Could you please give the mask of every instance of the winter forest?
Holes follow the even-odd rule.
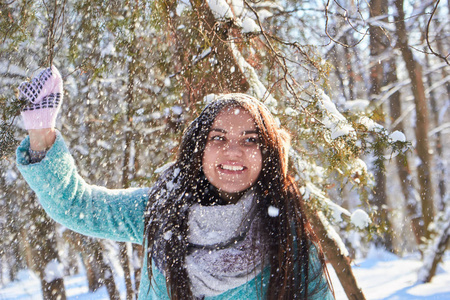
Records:
[[[292,134],[292,146],[289,152],[289,166],[305,199],[308,217],[321,241],[338,299],[394,299],[374,288],[365,290],[361,268],[374,251],[390,258],[393,264],[408,259],[414,261],[410,286],[429,286],[440,274],[450,278],[446,254],[450,231],[449,157],[450,127],[450,22],[450,1],[430,0],[307,1],[299,0],[163,0],[148,1],[2,0],[0,23],[0,94],[1,116],[0,151],[0,299],[19,299],[3,291],[19,280],[25,269],[37,279],[39,289],[29,299],[136,299],[142,258],[142,246],[86,237],[61,226],[47,216],[34,194],[18,172],[15,162],[15,149],[26,134],[19,112],[24,103],[19,100],[17,87],[23,81],[28,80],[40,69],[53,64],[60,70],[64,84],[64,101],[56,123],[68,146],[82,177],[91,184],[114,188],[151,186],[165,165],[174,159],[182,132],[214,95],[226,92],[245,92],[265,103],[283,126]],[[406,286],[396,299],[449,299],[450,289],[414,298]],[[86,290],[80,294],[68,289],[67,280],[77,276],[86,282]],[[377,277],[369,271],[365,282],[389,275],[393,269],[388,262]]]

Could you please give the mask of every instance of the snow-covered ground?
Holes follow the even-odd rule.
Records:
[[[367,299],[413,300],[426,299],[450,299],[450,255],[446,256],[443,264],[439,264],[437,272],[433,278],[431,283],[423,284],[417,282],[417,272],[422,265],[418,255],[413,255],[400,258],[392,254],[382,251],[372,249],[366,259],[355,262],[353,270],[358,282],[362,289]],[[329,268],[336,293],[336,299],[347,299],[347,298],[332,268]]]
[[[425,284],[417,283],[417,271],[420,267],[421,263],[417,256],[413,256],[400,258],[386,252],[373,250],[369,254],[367,258],[356,262],[353,269],[358,281],[364,292],[367,299],[386,299],[399,300],[430,299],[450,299],[450,255],[446,256],[444,263],[439,266],[437,274],[433,279],[431,283]],[[19,280],[0,287],[0,299],[15,300],[42,300],[39,281],[35,275],[26,270],[20,272]],[[105,287],[93,294],[88,292],[86,279],[83,273],[75,276],[65,278],[67,294],[69,300],[105,300],[109,299]],[[346,299],[345,294],[336,277],[331,267],[330,270],[336,294],[336,299]],[[122,299],[126,298],[122,291]],[[123,284],[120,289],[124,291]]]

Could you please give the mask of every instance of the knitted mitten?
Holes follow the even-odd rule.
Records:
[[[61,105],[63,97],[63,86],[61,76],[56,67],[53,66],[43,70],[29,82],[23,82],[19,87],[20,97],[28,100],[28,104],[23,108],[21,114],[24,122],[25,130],[34,129],[51,128],[55,127],[56,117]]]

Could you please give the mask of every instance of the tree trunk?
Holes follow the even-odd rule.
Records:
[[[141,277],[141,273],[143,258],[143,249],[142,245],[138,244],[132,244],[132,252],[131,259],[132,267],[134,270],[134,279],[135,289],[136,293],[138,293],[140,286]],[[135,153],[134,158],[135,156],[134,165],[134,172],[135,176],[139,172],[141,163],[139,160],[141,148],[137,145],[140,143],[136,143],[135,146]],[[137,137],[138,142],[139,141],[139,137]]]
[[[142,266],[143,256],[143,247],[140,245],[136,244],[132,244],[132,263],[134,270],[134,274],[135,290],[139,292],[141,277],[142,269],[141,271]]]
[[[328,233],[328,228],[329,224],[324,224],[324,222],[328,222],[323,216],[322,218],[317,214],[322,214],[320,213],[312,212],[308,209],[308,217],[313,227],[314,231],[319,238],[326,257],[333,267],[348,298],[352,300],[361,300],[365,299],[364,293],[359,287],[352,271],[350,258],[344,255],[336,241],[332,239]]]
[[[104,285],[105,285],[110,299],[116,300],[120,300],[120,295],[115,283],[112,270],[110,266],[104,257],[104,249],[100,240],[91,237],[85,236],[70,230],[66,230],[65,235],[65,239],[74,249],[80,253],[86,272],[88,283],[89,292],[95,292]]]
[[[56,236],[54,223],[38,205],[36,197],[34,193],[30,193],[28,201],[28,215],[30,223],[27,232],[27,237],[29,249],[28,250],[32,257],[30,268],[37,273],[41,281],[42,295],[44,300],[65,300],[66,298],[63,275],[63,268],[58,255],[56,241]]]
[[[439,130],[435,135],[435,139],[437,158],[436,168],[437,167],[438,188],[440,200],[439,205],[439,210],[444,210],[444,206],[446,194],[446,184],[445,180],[446,176],[445,163],[445,157],[443,157],[443,150],[442,152],[443,145],[442,140],[441,133]],[[439,115],[440,111],[440,107],[437,102],[437,98],[433,89],[432,90],[433,83],[432,76],[432,72],[428,72],[426,77],[427,81],[427,84],[430,89],[429,95],[430,99],[430,104],[435,127],[439,127],[441,121]],[[427,68],[430,69],[431,65],[429,59],[429,55],[425,55],[425,60]],[[442,71],[444,78],[446,78],[446,72],[444,67]],[[447,91],[449,94],[449,87],[450,85],[447,81]]]
[[[121,265],[123,269],[124,273],[124,277],[126,285],[127,294],[126,295],[126,299],[129,300],[133,300],[134,298],[135,292],[133,287],[131,275],[132,271],[131,270],[132,266],[130,263],[128,247],[127,243],[123,242],[119,242],[120,256],[119,254]]]
[[[130,169],[130,164],[134,165],[132,161],[131,151],[134,146],[133,117],[133,105],[135,96],[134,94],[135,84],[134,84],[136,72],[136,58],[137,50],[135,45],[136,41],[134,22],[133,22],[130,30],[132,38],[128,46],[128,50],[131,60],[128,64],[128,80],[126,96],[126,110],[125,121],[126,125],[124,141],[125,144],[123,156],[122,177],[122,187],[126,188],[130,187],[130,180],[132,176],[134,177],[133,173]],[[120,261],[124,272],[124,276],[126,287],[126,300],[133,300],[135,296],[135,291],[133,287],[131,275],[133,271],[130,262],[127,243],[123,242],[119,243],[120,255]],[[136,18],[137,7],[135,7],[133,11],[133,17]]]
[[[102,241],[98,239],[74,233],[77,237],[74,239],[79,247],[82,257],[84,265],[86,269],[89,288],[90,291],[94,291],[104,285],[105,285],[110,299],[120,300],[120,294],[115,283],[111,266],[109,262],[104,258]],[[86,137],[91,137],[91,126],[96,121],[88,120],[85,122],[84,133]],[[92,103],[87,95],[85,103],[87,112],[92,112]],[[96,140],[92,139],[88,139],[88,148],[93,150],[96,146]],[[89,154],[86,158],[86,165],[90,167],[93,165],[91,156]],[[94,172],[89,172],[89,178],[91,182],[95,182],[96,180]]]
[[[402,152],[395,158],[398,171],[399,180],[406,207],[406,212],[411,223],[411,227],[415,237],[416,244],[418,245],[422,243],[423,231],[423,221],[415,194],[415,190],[414,183],[412,179],[412,175],[409,167],[409,163],[406,154]],[[389,97],[390,111],[390,115],[392,122],[397,124],[392,129],[393,131],[397,130],[401,132],[405,132],[402,120],[397,122],[397,120],[401,117],[402,107],[400,97],[400,92],[398,90]],[[390,58],[388,64],[388,69],[386,72],[386,85],[392,85],[398,81],[396,67],[395,58]]]
[[[346,62],[345,64],[347,72],[348,84],[349,96],[349,100],[354,100],[356,99],[355,90],[355,84],[356,80],[355,79],[355,71],[353,70],[352,55],[351,51],[350,51],[349,47],[344,47],[345,57]],[[344,44],[349,44],[348,38],[344,34],[343,39]]]
[[[381,27],[370,23],[369,27],[370,39],[370,55],[371,59],[370,76],[370,84],[369,99],[374,102],[375,109],[374,113],[377,122],[384,126],[385,124],[383,104],[377,102],[384,82],[384,63],[380,61],[382,56],[386,49],[388,44],[386,35]],[[381,228],[384,228],[383,241],[376,241],[378,245],[382,244],[388,251],[394,252],[393,246],[392,227],[389,219],[388,200],[386,189],[386,178],[384,160],[384,147],[376,147],[375,152],[376,160],[374,173],[376,184],[374,190],[373,198],[371,204],[377,208],[377,212],[374,219],[375,223]],[[386,15],[387,9],[387,0],[370,0],[370,16],[372,19],[379,18]],[[386,21],[384,17],[381,21]]]
[[[249,85],[236,60],[229,45],[226,41],[229,33],[232,29],[230,24],[223,22],[218,22],[212,13],[206,1],[192,0],[190,1],[194,11],[197,11],[198,15],[195,26],[206,32],[211,42],[211,55],[216,59],[216,63],[213,64],[206,60],[201,65],[203,72],[208,71],[206,76],[195,76],[191,69],[187,69],[184,75],[186,79],[189,92],[189,100],[192,104],[201,99],[206,95],[212,93],[235,92],[244,92],[248,90]],[[183,66],[190,66],[193,62],[185,59],[191,57],[187,51],[193,51],[184,45],[190,44],[189,40],[185,41],[184,39],[189,37],[182,38],[178,41],[180,50],[179,54],[180,60]]]
[[[419,63],[415,59],[408,43],[408,37],[405,22],[405,14],[403,8],[403,0],[394,1],[398,14],[394,17],[396,26],[396,31],[398,40],[397,42],[407,69],[408,74],[411,81],[411,87],[415,103],[416,119],[415,129],[416,141],[416,151],[420,161],[417,167],[421,201],[425,235],[426,239],[430,237],[429,226],[433,220],[435,214],[434,209],[433,190],[432,179],[430,170],[431,164],[430,150],[428,136],[429,120],[427,102],[424,85],[422,77],[422,69]]]
[[[105,285],[110,299],[113,300],[120,300],[120,294],[115,283],[112,270],[109,262],[107,262],[104,256],[104,249],[101,242],[94,238],[92,238],[93,242],[91,246],[94,252],[93,256],[94,258],[100,266],[101,275],[102,281]]]
[[[440,262],[448,246],[450,235],[450,208],[447,208],[446,212],[443,218],[438,224],[438,232],[436,237],[434,243],[429,252],[424,259],[424,263],[423,267],[419,271],[418,280],[422,282],[430,282],[433,276],[435,275],[438,263]]]

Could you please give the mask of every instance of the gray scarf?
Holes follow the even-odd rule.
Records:
[[[190,251],[186,257],[186,267],[192,286],[192,291],[195,297],[215,296],[246,283],[252,279],[262,271],[262,259],[263,253],[267,253],[264,248],[266,237],[258,230],[261,220],[256,208],[256,198],[253,192],[249,191],[235,204],[207,206],[196,204],[189,209],[189,216],[188,223],[189,227],[188,238]]]

